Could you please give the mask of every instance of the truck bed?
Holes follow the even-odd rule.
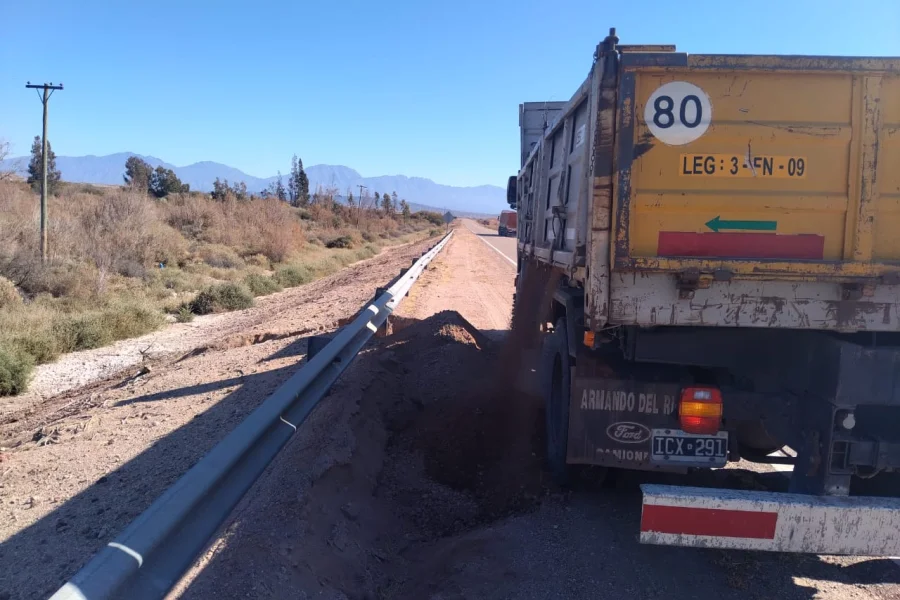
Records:
[[[612,325],[687,325],[881,331],[900,330],[900,186],[900,128],[900,59],[698,55],[627,48],[600,61],[529,155],[516,180],[520,253],[564,271],[572,282],[585,288],[585,324],[596,330]]]

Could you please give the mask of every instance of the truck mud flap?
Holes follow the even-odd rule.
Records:
[[[589,464],[620,468],[647,470],[684,471],[676,467],[651,464],[651,435],[654,428],[678,428],[677,400],[681,385],[649,381],[583,376],[585,370],[595,366],[582,360],[576,368],[570,404],[567,462],[574,464]],[[596,368],[613,370],[607,363]]]
[[[640,538],[640,543],[708,548],[870,556],[895,556],[900,554],[900,499],[875,497],[835,497],[644,484]]]

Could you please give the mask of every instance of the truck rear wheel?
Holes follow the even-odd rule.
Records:
[[[554,331],[545,338],[542,355],[542,384],[545,401],[546,441],[547,466],[555,482],[559,485],[565,485],[569,483],[571,475],[571,466],[566,463],[569,416],[569,404],[571,389],[571,359],[569,355],[565,319],[559,319],[554,326]]]

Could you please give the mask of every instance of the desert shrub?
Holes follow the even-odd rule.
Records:
[[[165,214],[164,218],[166,223],[185,237],[195,240],[203,240],[207,238],[209,230],[215,229],[221,220],[219,210],[213,202],[203,197],[194,197],[190,195],[181,195],[168,200],[164,208]]]
[[[75,188],[79,193],[92,195],[97,196],[103,196],[106,192],[104,189],[94,185],[88,184],[80,184]]]
[[[284,287],[293,287],[307,283],[313,279],[312,274],[309,269],[304,266],[296,265],[286,265],[277,269],[274,276],[276,281]]]
[[[212,287],[215,292],[217,305],[225,310],[239,310],[251,307],[254,303],[252,294],[243,286],[235,283],[227,283]]]
[[[245,309],[251,307],[254,303],[252,294],[243,286],[238,284],[229,282],[210,287],[200,292],[197,297],[187,306],[192,313],[201,315],[210,314],[214,312]]]
[[[119,191],[99,197],[80,196],[77,212],[78,241],[75,245],[81,257],[93,263],[97,271],[96,292],[104,292],[107,274],[121,271],[120,266],[129,262],[148,265],[152,258],[151,254],[152,228],[157,218],[153,202],[144,195],[133,191]]]
[[[196,253],[205,263],[213,267],[220,268],[243,268],[245,263],[233,248],[217,244],[211,245],[201,246]]]
[[[337,237],[330,240],[325,244],[327,248],[334,249],[339,248],[344,249],[348,249],[353,247],[354,245],[352,237],[348,235],[342,235]]]
[[[0,346],[0,396],[13,395],[19,394],[25,390],[34,365],[30,356],[16,349]]]
[[[4,277],[0,276],[0,309],[7,309],[22,305],[22,299],[15,286],[12,282]]]
[[[195,289],[192,285],[192,278],[187,275],[184,271],[176,268],[167,267],[162,269],[157,269],[151,273],[148,273],[148,278],[157,283],[167,290],[179,292]]]
[[[244,257],[245,262],[249,265],[252,266],[268,270],[271,266],[271,263],[269,259],[266,255],[257,253],[258,254],[252,254]]]
[[[104,309],[100,314],[101,323],[111,341],[136,337],[156,329],[162,325],[164,321],[162,313],[154,308],[148,307],[141,303],[123,303],[112,305]]]
[[[56,359],[60,353],[59,345],[49,329],[42,329],[18,336],[14,337],[9,340],[9,345],[14,348],[31,357],[35,364],[42,364],[50,362]]]
[[[117,269],[118,274],[126,277],[137,278],[143,278],[146,274],[147,270],[145,266],[142,264],[133,260],[124,260],[119,262]]]
[[[164,321],[161,312],[136,304],[121,303],[109,306],[97,311],[73,315],[65,315],[58,318],[52,325],[52,333],[59,351],[66,352],[97,348],[117,340],[138,336],[158,328]]]
[[[53,334],[62,352],[71,352],[80,350],[97,348],[112,341],[111,337],[103,329],[101,320],[95,312],[84,315],[60,318],[53,325]]]
[[[154,267],[162,264],[169,267],[182,266],[186,261],[189,255],[189,244],[183,235],[171,227],[163,223],[157,222],[151,228],[148,243],[148,255]]]
[[[376,240],[376,236],[371,233],[372,232],[366,231],[362,233],[362,237],[365,242],[369,242],[370,243],[375,241]]]
[[[181,306],[178,310],[175,316],[177,322],[181,323],[185,323],[193,321],[195,315],[188,306]]]
[[[413,218],[420,220],[424,220],[434,225],[439,226],[444,224],[443,217],[440,213],[435,212],[431,211],[419,211],[413,214]]]
[[[262,296],[277,292],[283,289],[281,285],[272,277],[258,273],[251,273],[244,278],[244,283],[249,291],[255,296]]]
[[[370,258],[378,254],[374,247],[370,244],[367,244],[361,248],[357,249],[354,254],[356,260],[362,260]]]
[[[41,294],[49,294],[55,297],[63,297],[85,299],[95,295],[97,282],[97,272],[82,264],[70,263],[66,264],[51,264],[46,266],[36,265],[20,283],[20,288],[30,296],[35,296]]]
[[[243,274],[243,271],[239,269],[217,268],[212,268],[209,273],[212,278],[221,281],[236,281],[242,278]]]

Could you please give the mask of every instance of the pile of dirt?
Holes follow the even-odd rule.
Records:
[[[455,312],[443,312],[422,321],[403,320],[395,332],[365,351],[302,428],[237,512],[234,522],[183,595],[187,598],[207,598],[227,590],[230,596],[324,597],[341,598],[398,597],[415,571],[417,562],[442,538],[478,527],[510,513],[530,508],[542,493],[540,454],[533,445],[533,425],[517,431],[521,419],[510,383],[497,379],[500,348]],[[526,437],[525,444],[512,441]]]
[[[400,490],[402,496],[418,496],[412,507],[414,520],[432,535],[446,535],[480,525],[531,505],[543,491],[542,471],[540,461],[540,412],[532,401],[515,390],[508,369],[498,368],[503,356],[502,345],[491,342],[455,312],[444,312],[403,330],[396,338],[399,343],[391,348],[400,364],[426,364],[430,367],[416,371],[417,381],[405,381],[404,391],[414,395],[421,405],[414,420],[394,429],[388,448],[389,463],[383,480],[395,485],[385,485],[388,494]],[[436,491],[433,484],[441,485],[442,491]],[[455,501],[456,510],[446,505]]]

